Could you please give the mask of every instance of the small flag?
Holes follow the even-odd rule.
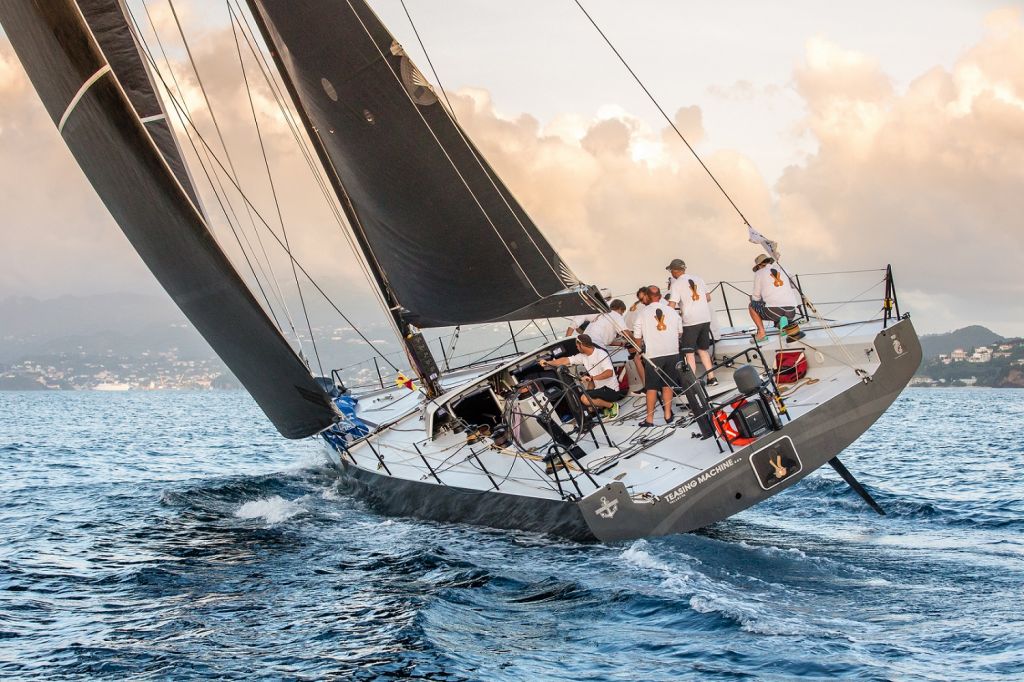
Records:
[[[749,242],[761,245],[772,258],[779,260],[780,256],[778,249],[778,242],[769,239],[762,234],[757,230],[748,224],[748,232]]]
[[[415,383],[401,372],[397,376],[395,381],[397,386],[407,388],[412,391],[416,391],[417,389]]]

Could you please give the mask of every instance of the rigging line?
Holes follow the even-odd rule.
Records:
[[[287,248],[284,243],[251,202],[242,190],[228,174],[227,170],[216,154],[212,153],[212,159],[233,184],[241,197],[278,244],[293,261],[298,269],[309,281],[323,298],[372,350],[394,369],[400,371],[380,350],[376,345],[365,336],[360,330],[341,310],[338,306]],[[193,126],[194,132],[207,151],[212,151],[204,136]],[[180,106],[176,99],[171,98],[176,108]]]
[[[283,334],[282,327],[274,309],[271,305],[267,295],[237,232],[230,218],[219,193],[216,188],[193,140],[188,132],[188,128],[182,119],[181,111],[175,105],[175,112],[205,175],[207,180],[214,192],[215,197],[223,215],[235,239],[265,302],[278,331]],[[159,78],[165,89],[170,94],[169,88],[153,57],[152,52],[130,7],[126,3],[125,7],[135,29],[135,34],[143,47],[143,51]],[[181,90],[168,60],[161,41],[149,14],[148,7],[143,3],[150,25],[161,51],[164,60],[167,65],[179,94]],[[255,252],[249,243],[249,247],[252,252],[258,266],[262,272],[262,266],[255,257]],[[226,193],[218,177],[214,175],[226,199]],[[234,209],[229,200],[228,205],[231,211],[234,216]],[[216,236],[211,229],[210,233],[216,242]],[[248,237],[245,242],[248,243]]]
[[[228,10],[235,44],[247,97],[250,107],[262,157],[270,186],[271,194],[285,241],[286,246],[290,251],[290,243],[277,192],[262,136],[251,92],[236,28],[236,20],[231,6],[226,0],[225,4]],[[292,272],[296,285],[302,309],[310,334],[311,343],[321,376],[325,375],[318,351],[314,335],[294,261],[290,261]]]
[[[405,0],[400,0],[403,9],[414,32],[416,38],[426,58],[428,64],[448,107],[451,117],[455,118],[454,110],[448,97],[445,89],[433,64],[428,52],[408,9]]]
[[[546,254],[542,251],[531,233],[526,227],[516,211],[511,205],[508,199],[497,185],[496,176],[477,152],[475,147],[468,138],[457,121],[446,92],[442,85],[423,42],[420,38],[418,31],[405,5],[404,0],[401,0],[407,16],[419,43],[424,52],[428,63],[442,92],[445,100],[449,105],[447,111],[443,106],[442,108],[448,116],[452,123],[453,127],[488,180],[496,191],[510,213],[542,259],[555,276],[556,280],[564,284],[564,280],[559,272],[549,260]],[[578,283],[579,279],[563,261],[559,262]],[[380,21],[373,9],[367,4],[369,11]],[[370,40],[373,42],[372,35]]]
[[[684,144],[708,175],[739,216],[745,225],[751,226],[749,222],[737,205],[697,153],[659,103],[592,17],[583,6],[579,0],[574,0],[575,3],[611,49],[616,56],[648,97]]]
[[[858,372],[862,371],[856,367],[856,360],[850,351],[841,341],[841,340],[823,315],[819,313],[816,307],[809,297],[793,285],[794,279],[780,262],[781,258],[774,261],[790,281],[790,286],[796,290],[805,307],[816,317],[832,343],[837,346],[847,359],[846,365]]]
[[[174,0],[167,0],[168,7],[171,11],[174,22],[184,47],[191,67],[208,110],[220,143],[228,163],[233,184],[241,190],[237,172],[211,103],[207,95],[207,91],[200,75],[189,44],[185,35],[177,13]],[[259,232],[256,226],[248,201],[245,201],[246,212],[253,230],[259,243],[265,252]],[[294,331],[294,324],[284,302],[283,292],[281,294],[282,304],[286,309],[286,313],[293,330],[301,353],[302,343],[298,333]],[[267,265],[276,283],[277,279],[272,263],[268,256]],[[244,233],[244,229],[239,222],[239,227]],[[192,126],[198,130],[193,121]]]
[[[275,73],[270,68],[262,51],[258,47],[247,18],[240,6],[238,0],[234,0],[234,16],[249,50],[256,62],[262,76],[274,96],[275,101],[287,123],[294,139],[323,195],[327,198],[327,205],[340,226],[344,226],[344,221],[334,199],[332,198],[321,171],[317,170],[307,139],[299,134],[299,127],[290,108],[286,106],[278,84],[271,74]]]
[[[362,239],[366,240],[366,233],[329,154],[327,148],[316,129],[296,104],[296,112],[302,119],[311,144],[315,147],[321,162],[321,168],[334,189],[334,194],[339,204],[343,202],[346,216],[351,216],[351,220],[347,221],[348,229],[339,221],[342,231],[371,286],[383,309],[389,313],[387,317],[394,331],[399,338],[404,338],[407,330],[400,327],[402,309],[383,269],[377,261],[376,256],[369,248],[365,251],[355,244],[357,229]],[[292,86],[287,82],[286,73],[279,71],[278,75],[286,88],[291,92]],[[371,257],[376,267],[376,272],[370,273]],[[393,298],[395,306],[385,299],[385,294]],[[278,90],[278,101],[281,106],[281,98]],[[369,345],[379,354],[378,350],[371,344]],[[389,360],[388,364],[398,371]],[[290,117],[291,112],[286,110]]]
[[[208,142],[189,117],[183,105],[173,95],[162,73],[158,69],[151,53],[147,48],[146,56],[150,61],[165,90],[168,94],[178,116],[182,117],[184,111],[184,119],[192,128],[205,150],[208,158],[212,159],[233,184],[241,197],[259,218],[264,226],[282,249],[294,260],[294,257],[259,212],[252,204],[242,190],[228,174],[224,165],[212,150]],[[296,264],[299,269],[327,302],[347,324],[349,324],[361,339],[394,369],[398,371],[397,367],[386,358],[381,352],[351,321],[341,310],[297,260]],[[187,133],[189,128],[182,123]]]
[[[376,48],[385,67],[397,82],[400,89],[423,123],[470,195],[474,202],[494,231],[517,267],[530,287],[538,297],[544,297],[537,289],[529,277],[504,238],[463,175],[429,123],[398,76],[391,67],[383,51],[376,41],[361,17],[352,5],[351,0],[347,0],[346,4],[358,21],[372,44]]]
[[[283,299],[276,277],[268,276],[258,255],[240,221],[233,204],[214,167],[212,179],[193,141],[189,138],[190,143],[224,215],[225,219],[233,233],[241,251],[245,256],[245,248],[240,242],[232,218],[252,254],[252,257],[264,278],[276,285],[276,289],[271,287],[271,292],[284,310],[285,316],[301,350],[301,343],[286,303]],[[175,113],[185,134],[189,137],[189,126],[198,131],[198,129],[192,120],[184,101],[184,92],[177,78],[147,5],[142,3],[151,30],[155,38],[163,59],[179,97],[182,97],[182,106],[175,108]],[[125,5],[136,31],[143,45],[146,56],[169,96],[173,99],[174,95],[163,76],[130,6]],[[253,271],[254,278],[263,295],[268,308],[280,333],[284,335],[283,327],[277,317],[277,313],[269,301],[258,275]],[[270,260],[257,231],[257,237],[269,266]],[[204,148],[207,163],[213,168],[210,152]],[[225,201],[230,212],[230,218],[224,208]],[[211,233],[216,241],[216,235],[211,229]],[[184,111],[184,120],[181,112]],[[215,186],[213,180],[217,180]]]
[[[853,303],[863,303],[878,302],[879,299],[873,299],[859,300],[861,296],[865,295],[877,287],[885,283],[884,277],[883,280],[873,283],[866,289],[849,299],[835,303],[836,307],[829,309],[821,314],[825,316],[831,316],[844,307]],[[830,303],[824,303],[820,305],[830,305]]]
[[[300,133],[300,128],[291,109],[286,103],[286,99],[282,94],[280,86],[274,76],[278,72],[271,69],[262,50],[258,47],[254,32],[249,23],[248,15],[242,10],[238,0],[234,0],[236,18],[247,45],[258,65],[262,76],[273,94],[275,102],[287,122],[293,137],[303,156],[340,231],[346,240],[371,290],[384,310],[390,310],[390,307],[372,274],[361,250],[355,242],[352,229],[344,217],[338,204],[338,199],[330,189],[324,176],[326,169],[316,164],[313,159],[313,153],[310,148],[311,141]]]

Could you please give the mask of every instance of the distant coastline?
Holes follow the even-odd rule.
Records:
[[[922,337],[922,346],[925,351],[921,366],[911,382],[911,386],[936,388],[972,386],[998,388],[1024,388],[1024,338],[1005,338],[981,326],[971,326],[945,334]]]

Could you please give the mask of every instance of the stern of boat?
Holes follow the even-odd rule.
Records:
[[[744,448],[724,453],[719,462],[660,494],[636,496],[620,481],[610,482],[579,501],[580,508],[593,534],[602,541],[622,540],[692,531],[731,516],[790,487],[843,451],[873,424],[898,397],[920,365],[922,352],[918,336],[908,316],[878,332],[873,343],[878,362],[877,369],[869,376]],[[786,463],[786,476],[773,478],[771,460]]]

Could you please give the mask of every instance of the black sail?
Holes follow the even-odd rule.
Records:
[[[572,273],[440,102],[429,84],[363,0],[250,0],[250,5],[336,187],[366,257],[390,299],[401,306],[403,319],[420,327],[441,326],[575,314],[590,310]]]
[[[157,147],[194,204],[199,205],[199,200],[176,139],[142,53],[128,22],[128,17],[122,0],[78,0],[78,5],[91,31],[113,72],[125,91],[136,113],[146,126]]]
[[[0,21],[44,105],[83,171],[137,252],[183,312],[244,385],[284,437],[299,438],[316,433],[332,423],[336,413],[330,401],[274,325],[215,242],[202,217],[161,154],[108,65],[75,4],[69,0],[0,0]]]

